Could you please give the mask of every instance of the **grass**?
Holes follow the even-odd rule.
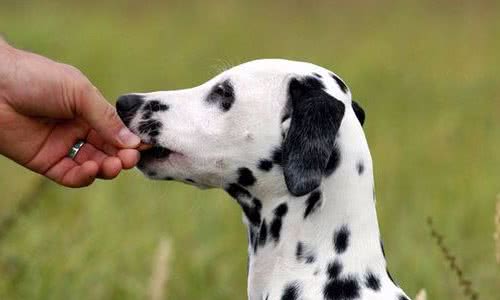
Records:
[[[344,78],[367,113],[365,128],[374,159],[379,219],[392,274],[411,296],[424,286],[430,299],[466,299],[426,229],[426,218],[430,215],[483,300],[497,297],[500,274],[495,264],[494,242],[492,238],[495,195],[500,191],[500,121],[500,99],[498,69],[500,62],[500,7],[494,2],[421,1],[417,3],[397,1],[367,1],[362,4],[322,1],[183,2],[174,0],[165,3],[130,1],[45,2],[29,1],[3,1],[0,5],[0,29],[13,44],[74,65],[82,69],[110,100],[125,92],[182,88],[201,83],[227,66],[262,57],[279,57],[310,61],[331,69]],[[147,181],[133,170],[111,182],[99,182],[86,189],[70,190],[51,184],[38,196],[42,199],[33,210],[21,216],[5,236],[0,238],[0,299],[148,299],[152,264],[159,241],[167,236],[173,245],[167,295],[169,299],[246,299],[246,239],[238,207],[221,191],[201,191],[181,184]],[[12,212],[19,200],[35,186],[38,177],[0,157],[0,218]]]

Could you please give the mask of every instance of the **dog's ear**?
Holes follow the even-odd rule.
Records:
[[[363,109],[357,102],[353,100],[352,103],[352,107],[354,111],[357,118],[363,127],[365,120],[365,113]]]
[[[312,77],[305,77],[300,79],[294,78],[289,82],[288,98],[289,104],[288,108],[291,112],[290,126],[284,141],[283,150],[283,167],[286,185],[289,191],[295,196],[301,196],[311,192],[320,185],[330,160],[339,158],[335,152],[335,139],[345,111],[345,106],[342,102],[325,92],[323,84],[319,79]]]

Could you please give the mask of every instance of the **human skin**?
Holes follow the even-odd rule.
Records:
[[[45,176],[62,185],[69,187],[81,187],[90,185],[96,178],[109,179],[115,178],[122,170],[134,167],[140,158],[138,148],[141,140],[127,129],[118,116],[113,106],[108,103],[101,94],[79,70],[72,66],[56,62],[42,56],[17,49],[9,45],[0,36],[0,153],[27,168]],[[74,159],[67,157],[68,151],[79,139],[86,142]]]

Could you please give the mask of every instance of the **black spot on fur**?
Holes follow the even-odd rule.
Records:
[[[325,299],[334,300],[353,300],[359,297],[360,285],[356,277],[351,275],[345,277],[341,277],[341,273],[343,268],[341,263],[337,260],[336,260],[328,265],[327,270],[328,278],[324,288],[323,292]]]
[[[270,229],[270,233],[272,237],[275,241],[278,241],[280,236],[281,226],[282,228],[282,222],[281,218],[276,218],[271,222]]]
[[[308,248],[304,243],[299,241],[297,244],[296,249],[296,257],[297,261],[301,262],[305,262],[307,264],[313,263],[315,260],[315,256],[312,250],[313,249]]]
[[[258,168],[263,171],[267,172],[271,170],[273,166],[273,162],[271,160],[265,159],[261,159],[258,164]]]
[[[262,207],[261,201],[253,197],[252,201],[252,205],[242,201],[238,201],[238,202],[242,208],[244,213],[249,221],[253,226],[257,226],[260,224],[261,220],[261,216],[260,212]]]
[[[347,93],[348,89],[344,82],[337,76],[334,74],[332,73],[330,74],[331,76],[336,82],[340,88],[344,93]]]
[[[304,214],[304,219],[307,218],[309,214],[313,213],[321,204],[321,191],[317,190],[315,191],[313,191],[309,196],[306,201],[306,208]]]
[[[238,199],[242,197],[246,197],[250,198],[251,196],[251,194],[244,188],[237,184],[232,183],[226,188],[226,192],[232,197],[236,199]]]
[[[195,183],[195,181],[193,179],[187,178],[184,180],[191,183]]]
[[[174,180],[174,178],[169,176],[166,177],[162,179],[168,181]]]
[[[160,121],[156,120],[149,119],[149,120],[139,122],[139,124],[138,129],[140,133],[145,134],[149,133],[153,131],[157,131],[162,128],[162,124]]]
[[[254,184],[256,180],[256,179],[253,175],[252,171],[250,169],[243,167],[238,169],[238,175],[239,173],[238,182],[239,184],[246,187],[246,186],[250,186]]]
[[[267,227],[266,220],[263,220],[259,233],[259,246],[263,247],[266,243],[267,239]]]
[[[342,271],[343,267],[341,263],[337,260],[336,260],[333,262],[329,263],[328,267],[327,268],[327,272],[329,280],[333,280],[339,277]]]
[[[315,72],[313,72],[312,75],[318,78],[322,78],[322,75],[319,74]]]
[[[330,300],[354,300],[360,296],[359,289],[360,291],[360,286],[357,280],[354,276],[349,276],[345,278],[337,278],[333,280],[329,280],[326,284],[323,292],[325,299]]]
[[[255,206],[259,208],[260,209],[262,208],[262,204],[260,200],[256,198],[254,198],[253,201]]]
[[[234,89],[230,81],[226,79],[225,81],[214,86],[212,90],[208,96],[206,100],[210,103],[217,103],[221,109],[225,112],[229,111],[233,104],[235,100]]]
[[[278,241],[280,237],[280,233],[282,225],[282,219],[286,214],[288,211],[288,207],[286,203],[283,203],[274,209],[274,214],[275,216],[273,220],[270,225],[270,233],[272,237],[275,241]]]
[[[330,176],[336,169],[338,166],[340,162],[341,156],[340,152],[337,146],[334,146],[333,148],[324,173],[326,176]]]
[[[361,175],[364,171],[365,168],[363,162],[359,161],[361,162],[358,162],[356,167],[357,169],[358,174]]]
[[[352,103],[352,107],[354,111],[357,118],[362,126],[363,126],[365,121],[366,117],[365,113],[361,106],[355,101],[353,99]]]
[[[378,277],[374,274],[370,272],[366,273],[365,282],[366,287],[371,289],[375,291],[379,291],[380,289],[380,281]]]
[[[296,256],[297,260],[301,260],[303,253],[303,246],[302,242],[298,242],[297,245],[296,252]]]
[[[148,102],[144,105],[143,110],[146,112],[154,112],[165,111],[169,109],[169,106],[165,104],[159,103],[161,102],[157,100],[153,100]]]
[[[335,249],[338,254],[341,254],[346,251],[347,248],[349,244],[350,231],[346,225],[344,225],[334,233],[334,245]]]
[[[262,207],[262,204],[260,200],[256,198],[252,198],[252,196],[249,191],[238,184],[232,183],[227,186],[225,190],[232,197],[237,200],[238,203],[241,207],[243,211],[250,223],[254,226],[258,226],[261,221],[261,216],[260,212]]]
[[[288,207],[286,203],[281,203],[280,205],[275,208],[274,212],[277,217],[283,217],[288,211]]]
[[[147,111],[143,113],[142,118],[144,120],[146,120],[151,118],[153,113],[151,112],[153,111]]]
[[[149,176],[153,177],[157,175],[157,172],[153,171],[149,171],[148,173],[147,171],[148,176]]]
[[[285,288],[282,295],[281,300],[297,300],[299,296],[300,291],[300,287],[298,283],[296,282],[292,282],[294,283],[289,283]]]
[[[404,295],[400,295],[398,298],[398,300],[411,300],[409,298]]]
[[[273,163],[280,165],[282,164],[282,149],[279,147],[275,149],[272,154],[272,159]]]

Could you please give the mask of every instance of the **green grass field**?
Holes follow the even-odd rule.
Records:
[[[374,159],[379,218],[391,272],[410,296],[425,287],[430,299],[466,299],[429,233],[425,219],[432,215],[436,227],[446,236],[446,242],[483,300],[497,299],[500,286],[500,266],[495,264],[493,234],[494,197],[500,192],[500,4],[492,2],[424,1],[413,2],[367,1],[360,3],[321,1],[169,2],[162,4],[144,4],[140,1],[62,1],[58,4],[48,1],[2,1],[0,5],[0,30],[12,44],[76,66],[84,72],[112,103],[119,94],[131,91],[147,91],[188,87],[201,83],[228,66],[256,58],[277,57],[310,61],[335,71],[346,80],[367,114],[365,129]],[[0,299],[147,299],[154,255],[159,241],[167,237],[173,245],[166,299],[246,299],[246,238],[238,206],[221,191],[202,191],[177,183],[147,181],[136,171],[129,171],[113,181],[101,181],[86,189],[71,190],[52,184],[38,194],[39,201],[31,210],[16,216],[16,222],[0,236]],[[40,178],[0,156],[0,220],[11,215],[21,199],[33,189]]]

